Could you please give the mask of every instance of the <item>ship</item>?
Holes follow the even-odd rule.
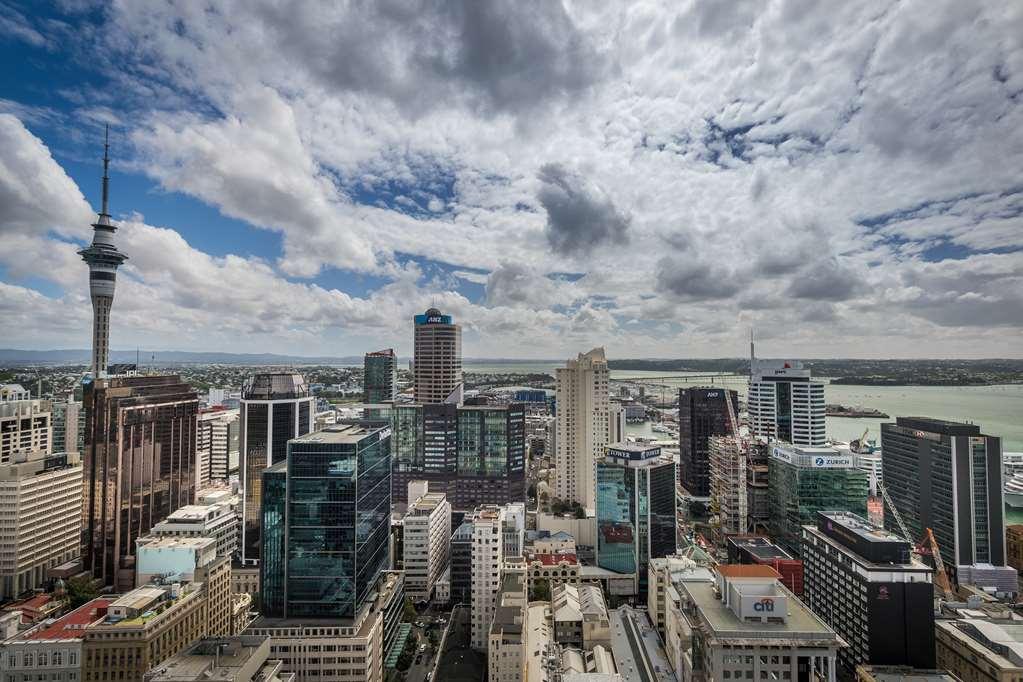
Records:
[[[1003,494],[1005,504],[1013,508],[1023,508],[1023,473],[1015,473],[1005,482]]]

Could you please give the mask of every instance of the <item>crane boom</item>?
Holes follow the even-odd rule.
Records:
[[[877,487],[881,493],[885,503],[891,511],[904,538],[908,541],[912,541],[911,536],[906,525],[894,503],[882,482],[878,480]]]

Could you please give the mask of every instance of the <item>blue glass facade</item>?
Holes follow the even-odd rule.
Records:
[[[596,463],[597,563],[599,567],[623,574],[635,574],[638,594],[645,594],[649,559],[667,556],[676,551],[675,464],[670,459],[661,456],[659,448],[632,450],[611,448],[608,456]]]
[[[265,614],[274,617],[354,617],[365,600],[381,571],[386,569],[390,510],[390,429],[369,430],[348,426],[329,429],[288,442],[285,486],[278,485],[276,467],[264,474],[263,530],[275,535],[264,542],[262,568]],[[283,509],[283,536],[270,528]],[[283,590],[283,594],[266,595],[266,589]],[[285,503],[279,502],[283,492]]]

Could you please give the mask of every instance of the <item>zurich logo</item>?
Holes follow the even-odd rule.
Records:
[[[817,457],[815,460],[815,464],[818,466],[823,466],[826,460],[822,457]]]

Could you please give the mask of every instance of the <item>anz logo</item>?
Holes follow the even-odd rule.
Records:
[[[774,600],[769,598],[764,598],[757,602],[753,606],[753,610],[757,612],[773,612],[774,608]]]

